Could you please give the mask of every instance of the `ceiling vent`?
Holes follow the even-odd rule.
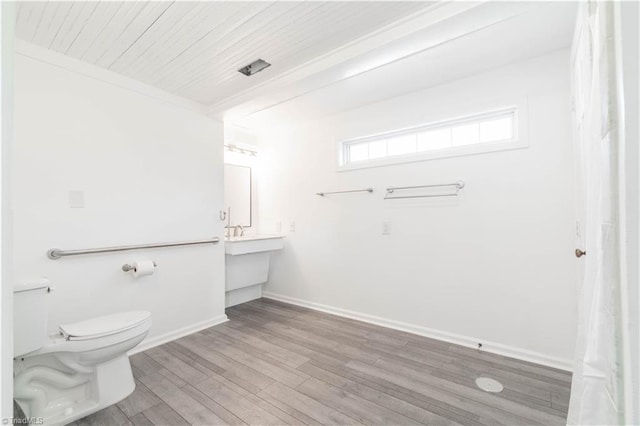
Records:
[[[239,69],[238,71],[246,76],[250,76],[263,70],[271,65],[271,64],[261,59],[259,59]]]

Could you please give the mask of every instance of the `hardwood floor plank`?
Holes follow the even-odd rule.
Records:
[[[187,383],[193,383],[202,380],[207,377],[203,372],[198,370],[184,361],[168,352],[167,350],[162,347],[157,347],[144,352],[155,361],[164,366],[163,367],[179,377]]]
[[[513,390],[501,381],[501,383],[505,386],[503,391],[494,395],[497,397],[506,399],[535,408],[535,409],[544,411],[554,415],[563,415],[557,410],[553,409],[550,400],[539,399],[531,395]],[[478,388],[475,381],[476,376],[455,375],[447,371],[442,371],[436,370],[431,373],[433,376],[474,389]]]
[[[300,369],[311,376],[349,392],[394,411],[416,421],[420,424],[439,425],[457,425],[458,423],[452,421],[395,397],[387,394],[376,389],[331,372],[322,368],[311,362],[300,367]]]
[[[306,318],[311,321],[317,318],[324,319],[345,327],[353,327],[360,330],[363,333],[371,332],[380,333],[394,338],[407,340],[407,342],[416,342],[422,344],[429,343],[433,345],[438,345],[446,348],[450,345],[449,343],[421,336],[398,330],[383,327],[344,317],[338,316],[323,312],[300,307],[271,299],[263,298],[258,300],[264,304],[275,305],[290,309],[296,309],[302,315],[301,320]]]
[[[231,321],[170,342],[130,357],[137,388],[130,396],[117,404],[78,421],[73,425],[235,425],[402,425],[554,425],[565,424],[572,375],[566,372],[366,323],[267,299],[261,299],[227,309],[227,314]],[[477,389],[475,379],[481,376],[491,377],[503,382],[504,390],[496,395]]]
[[[179,387],[158,372],[146,376],[141,379],[144,385],[157,395],[170,407],[177,413],[191,424],[196,425],[221,425],[226,424],[223,419],[219,417],[213,412],[187,394],[184,389]],[[145,409],[145,416],[147,411]]]
[[[213,374],[221,374],[225,372],[225,369],[210,361],[202,357],[181,344],[182,339],[180,339],[163,345],[170,353],[188,363],[206,375],[209,376]]]
[[[412,419],[372,403],[355,395],[325,383],[317,379],[312,378],[297,387],[296,390],[312,398],[349,416],[362,423],[369,425],[387,425],[391,424],[404,425],[417,425],[421,424]]]
[[[219,417],[224,420],[225,423],[231,425],[247,425],[244,421],[233,413],[226,404],[221,404],[217,401],[208,393],[206,394],[192,386],[185,386],[184,390],[187,394],[213,412]],[[199,385],[207,381],[199,382]],[[206,380],[212,380],[211,378]],[[240,399],[240,395],[237,394]]]
[[[366,346],[388,358],[391,358],[399,362],[417,363],[426,365],[430,368],[449,372],[455,374],[465,369],[467,375],[472,376],[486,375],[494,377],[502,382],[523,393],[530,394],[540,399],[549,400],[549,391],[559,392],[568,391],[569,387],[565,385],[559,386],[555,381],[551,383],[540,377],[532,376],[528,374],[519,374],[509,367],[505,367],[495,362],[477,358],[460,358],[446,351],[420,348],[407,344],[402,350],[398,351],[378,343],[371,343]]]
[[[163,367],[151,358],[145,352],[141,352],[133,355],[129,357],[131,366],[135,369],[139,371],[143,375],[151,374],[157,371]]]
[[[510,391],[522,394],[523,397],[529,397],[546,403],[542,405],[550,406],[550,388],[542,389],[535,386],[531,386],[526,379],[520,380],[514,380],[501,376],[500,374],[496,375],[493,366],[488,366],[478,365],[471,362],[462,363],[455,360],[430,353],[417,353],[409,351],[402,351],[397,354],[392,354],[389,352],[385,352],[383,357],[381,358],[417,371],[428,371],[434,375],[459,376],[465,378],[473,385],[470,386],[475,388],[474,382],[477,377],[486,376],[493,377],[500,380],[503,385]]]
[[[237,384],[254,393],[269,386],[274,381],[271,378],[247,366],[225,356],[213,350],[211,343],[207,341],[200,335],[196,333],[180,340],[179,344],[185,347],[205,359],[217,365],[225,370],[222,375]]]
[[[492,375],[488,370],[482,369],[478,369],[472,366],[455,364],[456,365],[446,364],[441,368],[432,371],[432,375],[456,382],[474,388],[476,388],[475,379],[479,377],[488,377],[497,379],[503,384],[505,391],[497,395],[508,399],[512,396],[517,397],[518,395],[528,400],[532,404],[538,407],[542,406],[547,407],[551,407],[551,392],[549,389],[545,390],[529,386],[526,382],[524,383]]]
[[[153,375],[157,375],[157,374],[161,375],[167,379],[176,386],[181,387],[183,387],[187,385],[187,383],[175,374],[172,372],[164,368],[159,369],[156,373],[153,373]],[[142,382],[146,377],[150,376],[149,375],[140,379]]]
[[[155,405],[162,401],[143,384],[139,380],[135,380],[136,387],[133,393],[125,399],[117,404],[117,405],[126,416],[130,418]]]
[[[289,414],[285,411],[268,402],[261,398],[256,395],[248,394],[245,398],[250,402],[268,412],[281,419],[281,424],[288,425],[297,425],[302,423],[298,419]]]
[[[190,426],[189,422],[181,416],[174,410],[165,403],[163,402],[144,411],[142,414],[156,426]]]
[[[251,347],[237,348],[233,341],[223,334],[212,331],[208,333],[202,333],[211,344],[211,348],[221,354],[249,367],[261,372],[263,374],[292,388],[297,386],[309,378],[307,375],[289,367],[284,366],[275,359],[264,355],[258,352]]]
[[[352,344],[347,340],[335,335],[335,338],[325,337],[315,333],[291,326],[273,322],[267,322],[263,327],[267,329],[287,336],[297,341],[311,345],[317,346],[319,345],[330,349],[337,353],[347,357],[365,362],[374,362],[380,357],[376,354],[373,354],[365,349]]]
[[[261,327],[261,325],[253,327],[246,325],[242,325],[239,329],[250,335],[257,336],[261,336],[273,343],[289,350],[305,356],[312,360],[334,365],[342,365],[350,360],[350,358],[333,350],[314,344],[297,341],[295,339]]]
[[[287,330],[293,329],[298,333],[298,337],[303,337],[309,339],[319,341],[325,345],[331,347],[335,342],[342,341],[346,343],[363,343],[367,340],[362,336],[355,337],[345,334],[341,331],[328,332],[320,327],[314,327],[312,323],[307,323],[284,316],[273,313],[260,308],[255,304],[251,306],[245,305],[239,305],[238,309],[242,312],[250,313],[261,319],[265,326],[274,325],[281,327]]]
[[[463,397],[469,401],[474,401],[480,404],[487,405],[507,412],[517,417],[521,421],[532,420],[544,425],[563,424],[563,419],[519,403],[502,398],[498,395],[488,393],[476,387],[464,386],[454,382],[434,376],[431,372],[425,374],[414,369],[409,366],[399,364],[384,358],[380,358],[375,365],[403,377],[421,382],[431,387],[436,388]]]
[[[130,426],[133,424],[127,416],[119,409],[117,405],[113,405],[103,410],[97,412],[77,421],[76,424],[80,426]]]
[[[246,324],[253,326],[258,326],[262,325],[264,321],[263,318],[255,315],[241,312],[235,310],[228,313],[227,315],[230,321],[239,321]],[[233,323],[228,325],[233,326]]]
[[[464,397],[436,387],[414,378],[388,371],[378,366],[374,366],[356,361],[346,364],[346,368],[357,370],[380,378],[397,385],[409,391],[418,393],[440,403],[446,404],[450,407],[454,407],[465,412],[474,413],[480,416],[484,424],[526,424],[528,420],[507,412],[503,412],[495,408],[486,407],[481,404],[474,404]],[[541,424],[536,422],[532,422],[529,424]]]
[[[222,383],[240,395],[245,395],[249,393],[247,389],[226,378],[222,374],[226,374],[223,369],[220,374],[206,367],[202,367],[207,369],[205,374],[209,377],[213,378]],[[201,363],[208,363],[208,361],[204,360],[180,345],[170,346],[174,343],[170,343],[166,350],[176,354],[176,356],[182,356],[186,360],[192,360],[193,365],[201,365]],[[193,357],[197,357],[199,361],[193,361]]]
[[[363,424],[350,417],[345,415],[303,394],[276,382],[258,394],[261,395],[269,395],[284,404],[289,406],[322,424],[329,425],[358,425]]]
[[[299,317],[301,313],[291,309],[283,308],[277,306],[264,303],[262,299],[258,299],[242,304],[241,308],[245,307],[254,308],[258,308],[262,310],[276,314],[285,317],[295,319]]]
[[[361,333],[350,333],[347,329],[339,327],[333,327],[328,330],[326,326],[320,324],[316,321],[306,321],[298,316],[293,318],[275,314],[258,305],[254,305],[249,311],[255,313],[259,316],[263,316],[264,320],[277,322],[277,323],[290,326],[301,330],[331,339],[338,339],[359,344],[365,343],[367,340],[366,336]]]
[[[569,401],[569,396],[568,392],[560,394],[561,393],[551,392],[551,401],[552,407],[556,408],[561,411],[565,413],[568,411]]]
[[[550,383],[555,383],[562,386],[571,383],[572,376],[570,372],[554,368],[539,365],[525,361],[510,359],[510,358],[482,351],[478,352],[477,350],[456,345],[451,345],[450,351],[462,355],[490,362],[499,365],[504,368],[508,368],[509,371],[518,372],[533,377],[551,379]]]
[[[490,421],[484,420],[475,413],[461,409],[455,406],[442,401],[422,394],[376,376],[341,366],[321,365],[321,368],[349,379],[355,382],[377,390],[407,402],[444,418],[452,420],[460,424],[479,425],[492,425],[498,423],[492,420]],[[316,365],[315,361],[310,362]]]
[[[304,413],[296,409],[265,392],[259,392],[258,397],[270,404],[276,407],[282,411],[286,413],[292,417],[297,421],[291,424],[299,424],[306,425],[319,426],[323,424],[321,423],[311,417],[308,416]]]
[[[255,349],[269,354],[283,363],[293,368],[295,368],[309,361],[309,358],[287,349],[272,343],[267,340],[251,336],[240,329],[226,328],[224,323],[222,326],[216,328],[217,331],[230,337],[238,341],[244,342],[246,344],[255,348]]]
[[[213,400],[231,412],[237,417],[248,424],[271,425],[277,425],[282,424],[282,420],[245,399],[214,379],[208,379],[193,386],[204,395]]]
[[[143,413],[139,413],[129,418],[134,426],[154,426],[154,423]]]

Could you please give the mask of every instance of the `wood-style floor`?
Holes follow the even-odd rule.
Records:
[[[569,373],[327,314],[266,299],[262,299],[228,309],[229,322],[132,356],[131,361],[137,386],[135,392],[122,402],[76,422],[77,425],[241,425],[323,424],[328,425],[413,425],[417,424],[440,425],[519,425],[532,424],[555,425],[565,424],[571,378]],[[493,377],[503,383],[505,390],[497,395],[476,389],[474,381],[479,376]]]

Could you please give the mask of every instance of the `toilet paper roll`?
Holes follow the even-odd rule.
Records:
[[[155,263],[151,260],[140,260],[142,261],[137,261],[132,264],[133,270],[133,276],[136,278],[153,274],[155,269]]]

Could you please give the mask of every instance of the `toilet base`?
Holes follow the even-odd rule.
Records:
[[[23,369],[15,377],[14,397],[24,412],[27,418],[42,418],[44,425],[64,425],[86,416],[121,401],[133,392],[135,385],[128,356],[124,353],[110,360],[96,365],[84,372],[71,372],[67,369],[61,367],[59,361],[49,357],[43,357],[36,363]]]

